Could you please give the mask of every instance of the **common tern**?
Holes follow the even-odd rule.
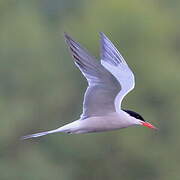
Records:
[[[65,33],[65,40],[72,56],[75,64],[80,70],[84,76],[87,80],[88,84],[84,97],[83,106],[83,112],[79,119],[72,122],[61,127],[57,129],[33,134],[21,137],[25,139],[43,136],[48,134],[60,132],[75,134],[98,132],[108,131],[120,129],[138,125],[143,126],[154,129],[158,129],[148,122],[146,122],[142,116],[134,111],[121,109],[122,99],[134,88],[135,84],[135,79],[133,73],[124,59],[120,53],[113,44],[106,36],[104,33],[100,33],[100,42],[101,46],[100,51],[101,60],[97,61],[94,57],[90,55],[88,51],[81,46],[80,44],[73,40],[70,36]]]

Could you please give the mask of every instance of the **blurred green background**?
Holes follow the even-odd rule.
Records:
[[[179,19],[180,5],[180,0],[102,0],[23,0],[0,0],[0,120],[0,180],[54,180],[58,179],[67,180],[94,180],[99,179],[128,180],[180,180],[180,143],[179,139],[180,115],[179,105],[180,97],[180,23]],[[53,129],[77,119],[81,115],[83,95],[87,85],[86,81],[79,71],[74,65],[63,38],[63,31],[68,33],[99,59],[99,31],[103,32],[108,36],[121,52],[136,75],[136,88],[123,100],[123,107],[140,113],[144,118],[161,129],[157,132],[141,127],[134,127],[112,132],[77,135],[55,134],[31,140],[20,141],[18,137],[36,132]]]

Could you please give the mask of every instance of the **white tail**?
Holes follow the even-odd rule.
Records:
[[[74,133],[78,130],[79,126],[79,122],[82,122],[78,120],[77,120],[73,122],[65,125],[57,129],[43,132],[33,134],[24,136],[21,137],[22,140],[32,138],[43,136],[49,134],[60,132],[70,133]]]
[[[44,132],[37,133],[29,135],[23,136],[21,138],[22,140],[32,138],[43,136],[49,134],[58,132],[62,132],[63,131],[59,128],[57,129]]]

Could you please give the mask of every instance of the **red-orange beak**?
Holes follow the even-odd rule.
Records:
[[[157,128],[153,125],[148,122],[142,122],[142,126],[143,126],[156,130],[158,130],[158,128]]]

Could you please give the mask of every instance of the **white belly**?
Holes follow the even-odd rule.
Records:
[[[78,120],[71,123],[62,127],[65,131],[63,132],[68,132],[77,134],[80,133],[100,132],[105,131],[109,131],[124,128],[134,125],[129,117],[125,114],[112,113],[107,116],[95,117],[91,117],[84,120]]]

